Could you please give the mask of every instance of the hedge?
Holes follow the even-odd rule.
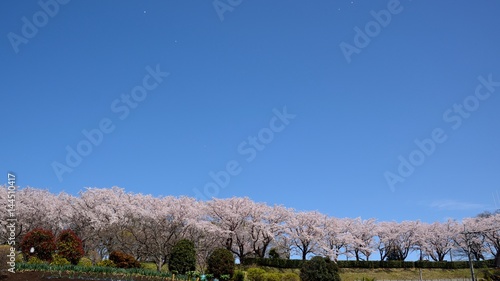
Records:
[[[438,262],[432,261],[349,261],[341,260],[336,262],[340,268],[366,268],[370,269],[385,268],[427,268],[450,269],[458,269],[469,268],[469,264],[468,261],[455,261],[451,262],[447,261]],[[257,258],[247,258],[242,261],[242,264],[247,266],[251,265],[264,266],[279,268],[287,268],[300,269],[305,261],[292,259],[279,259]],[[483,268],[494,267],[494,260],[485,260],[483,261],[474,261],[474,268]]]

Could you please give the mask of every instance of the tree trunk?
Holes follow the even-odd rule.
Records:
[[[494,265],[497,269],[498,268],[500,267],[500,251],[497,251],[496,256],[495,254]]]

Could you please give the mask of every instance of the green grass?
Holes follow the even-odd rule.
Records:
[[[384,280],[419,280],[420,276],[420,272],[419,269],[341,269],[340,274],[342,281],[350,281],[367,279]],[[470,269],[422,269],[422,279],[455,279],[470,278]],[[482,277],[480,270],[476,270],[476,277]]]
[[[420,272],[419,269],[365,269],[345,268],[340,270],[341,281],[370,280],[419,280],[420,276]],[[422,277],[424,280],[433,279],[470,279],[470,269],[422,269]],[[300,269],[280,269],[268,267],[259,267],[268,272],[292,272],[300,274]],[[483,277],[482,269],[476,269],[475,271],[477,280]],[[246,270],[251,267],[245,266],[247,267],[239,267],[240,270]]]

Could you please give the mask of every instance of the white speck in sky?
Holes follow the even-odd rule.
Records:
[[[146,14],[146,11],[144,9],[143,13]]]

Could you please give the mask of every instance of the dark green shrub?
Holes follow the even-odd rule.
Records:
[[[209,257],[207,263],[208,263],[207,270],[211,275],[212,273],[214,278],[220,279],[221,275],[226,275],[232,276],[234,272],[235,262],[233,255],[230,251],[224,248],[217,248]]]
[[[59,255],[69,261],[72,265],[77,265],[79,261],[84,255],[83,242],[72,230],[68,229],[64,230],[57,236],[56,243],[58,254]]]
[[[140,268],[141,266],[139,262],[132,256],[128,254],[118,251],[112,251],[109,256],[109,260],[113,261],[114,264],[119,268]]]
[[[245,281],[245,272],[240,270],[236,270],[234,273],[233,277],[233,281]]]
[[[56,245],[54,241],[54,236],[52,231],[38,228],[27,233],[23,238],[21,245],[21,250],[27,259],[29,260],[30,257],[34,256],[44,261],[51,261],[53,253],[56,249]],[[33,254],[31,251],[32,247],[34,249]]]
[[[310,260],[305,262],[301,270],[300,277],[302,281],[341,281],[340,277],[338,273],[338,268],[336,264],[328,258],[324,258],[319,256],[315,256]]]
[[[196,253],[194,243],[191,241],[185,239],[181,240],[175,244],[170,255],[168,265],[170,271],[177,271],[177,273],[185,275],[189,271],[194,271],[196,268]]]
[[[269,254],[268,254],[270,259],[276,259],[280,258],[280,256],[277,250],[275,249],[277,248],[271,248],[269,252]]]

